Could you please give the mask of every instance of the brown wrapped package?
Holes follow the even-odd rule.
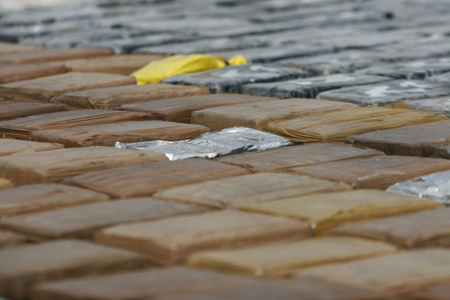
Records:
[[[5,178],[0,178],[0,190],[4,189],[8,189],[14,187],[14,184],[8,180],[4,179]]]
[[[202,96],[187,97],[155,101],[151,101],[142,103],[130,104],[120,106],[120,109],[124,110],[146,112],[152,115],[155,119],[169,121],[187,123],[191,123],[191,116],[192,112],[197,110],[214,107],[219,107],[233,105],[243,103],[252,103],[252,105],[257,105],[257,102],[276,99],[274,98],[236,94],[228,94],[217,94]]]
[[[200,252],[189,257],[188,264],[193,267],[206,268],[244,275],[273,278],[290,276],[295,270],[333,263],[355,260],[384,255],[391,254],[396,251],[396,247],[384,243],[355,238],[346,238],[326,237],[324,238],[316,238],[298,242],[286,244],[282,244],[237,250]]]
[[[110,55],[113,53],[109,50],[103,49],[80,49],[74,48],[70,49],[62,48],[55,48],[51,49],[38,49],[31,51],[22,52],[18,53],[12,53],[0,55],[0,63],[19,64],[36,63],[40,63],[58,61],[73,59],[77,59],[93,57],[100,56]]]
[[[347,161],[340,161],[294,168],[287,171],[294,174],[305,175],[328,180],[344,182],[356,189],[379,189],[384,190],[393,184],[436,172],[450,170],[450,161],[433,158],[410,157],[402,156],[380,156]]]
[[[433,148],[446,146],[450,146],[450,121],[442,121],[425,124],[415,125],[392,129],[371,132],[363,134],[347,137],[346,142],[356,145],[360,145],[366,147],[379,150],[389,155],[424,156],[433,151]]]
[[[92,72],[116,74],[128,75],[154,61],[162,59],[167,56],[163,54],[129,54],[125,55],[115,55],[98,57],[81,59],[63,61],[61,62],[70,72]]]
[[[286,120],[279,120],[269,122],[264,130],[273,133],[294,141],[309,143],[321,142],[336,143],[344,142],[348,136],[374,131],[439,121],[444,120],[448,120],[447,116],[400,109],[391,109],[379,107],[366,107],[355,109],[329,113]]]
[[[7,64],[3,65],[0,65],[0,83],[5,83],[25,80],[49,76],[66,73],[67,71],[65,67],[61,64],[55,64],[51,65],[39,64],[12,65]]]
[[[46,151],[55,150],[64,148],[63,145],[54,143],[43,143],[28,141],[17,140],[11,139],[0,139],[0,156],[5,156],[15,154],[30,153]]]
[[[114,74],[96,73],[90,73],[72,72],[74,73],[69,73],[44,77],[28,80],[14,82],[0,85],[0,97],[13,101],[22,101],[35,102],[33,101],[47,102],[53,97],[60,94],[91,89],[111,87],[134,84],[136,82],[134,78],[127,76]]]
[[[28,241],[26,237],[9,231],[1,230],[0,231],[0,250],[3,249],[15,247],[27,243]]]
[[[311,221],[312,228],[317,235],[324,235],[329,233],[331,229],[347,222],[372,219],[429,209],[442,208],[443,205],[428,199],[422,199],[410,196],[373,190],[362,190],[358,191],[349,191],[298,197],[276,201],[244,205],[240,208],[246,211],[269,214],[279,216]]]
[[[318,194],[341,191],[352,190],[349,186],[345,184],[289,174],[260,173],[217,180],[196,184],[177,187],[157,193],[153,197],[160,199],[180,202],[204,206],[211,208],[217,208],[238,207],[245,204],[259,203],[312,194]]]
[[[0,121],[9,120],[26,117],[33,115],[43,114],[56,112],[65,111],[67,110],[65,105],[45,103],[31,103],[9,102],[0,102]]]
[[[245,286],[210,292],[199,293],[184,295],[174,295],[155,298],[158,300],[209,300],[213,299],[230,300],[247,300],[251,299],[268,300],[278,299],[289,300],[383,300],[387,300],[386,296],[382,294],[336,284],[315,280],[286,280],[274,282],[262,281],[257,284],[245,285]]]
[[[42,284],[33,289],[32,296],[32,300],[86,300],[90,299],[103,300],[155,299],[159,299],[160,296],[178,294],[185,296],[197,292],[204,292],[220,290],[226,290],[237,287],[257,283],[255,280],[213,272],[176,267],[174,268],[137,271],[105,276]]]
[[[14,299],[29,299],[31,288],[36,284],[50,281],[94,275],[105,274],[141,268],[145,263],[142,257],[137,253],[76,240],[65,240],[26,246],[17,247],[0,251],[0,295]]]
[[[70,128],[81,126],[89,126],[101,124],[108,124],[125,122],[130,121],[134,121],[149,120],[148,116],[144,113],[95,110],[84,110],[78,111],[58,112],[31,116],[14,120],[0,122],[0,134],[10,137],[28,140],[33,132],[41,130],[46,130]]]
[[[54,142],[63,144],[67,148],[78,147],[101,146],[114,146],[116,142],[131,143],[158,140],[162,140],[173,141],[191,139],[209,131],[209,128],[200,125],[190,124],[183,124],[171,122],[157,121],[139,121],[135,122],[129,122],[88,126],[82,126],[70,128],[38,131],[31,134],[31,140],[42,142]]]
[[[448,300],[448,298],[450,294],[450,285],[447,283],[443,283],[420,292],[414,293],[410,295],[410,300]]]
[[[144,151],[121,149],[102,147],[90,147],[88,148],[64,149],[35,153],[20,154],[4,157],[0,157],[0,176],[5,178],[17,185],[22,185],[40,183],[50,183],[59,182],[70,177],[91,172],[114,168],[167,160],[164,154],[157,153],[150,151]]]
[[[192,115],[192,123],[199,124],[209,127],[213,130],[217,130],[235,126],[247,127],[261,130],[265,130],[265,126],[270,120],[287,119],[311,115],[357,108],[358,106],[354,104],[324,100],[308,99],[288,99],[284,100],[268,101],[253,104],[241,104],[232,106],[207,109],[193,112]]]
[[[136,85],[126,85],[115,87],[101,88],[97,88],[81,91],[67,93],[53,97],[50,102],[57,103],[63,103],[74,109],[96,109],[111,110],[120,105],[173,98],[201,95],[209,95],[210,92],[208,88],[201,86],[188,86],[164,84],[158,84]]]
[[[0,55],[6,54],[17,53],[28,52],[32,51],[41,50],[42,48],[34,46],[23,45],[12,43],[10,43],[0,42]]]
[[[119,168],[77,176],[67,180],[67,183],[87,188],[105,193],[115,198],[124,198],[146,196],[150,196],[159,191],[177,186],[203,182],[205,181],[249,174],[250,172],[243,168],[204,159],[188,159],[186,160],[172,162],[170,161]]]
[[[29,185],[20,187],[12,188],[6,190],[0,191],[0,218],[7,216],[39,212],[71,206],[81,205],[91,203],[108,201],[109,197],[99,193],[84,189],[58,184],[37,184],[35,185]]]
[[[259,152],[246,153],[223,157],[217,159],[218,161],[247,168],[253,172],[259,172],[280,170],[302,166],[314,165],[328,162],[349,160],[357,158],[363,158],[384,155],[383,153],[375,150],[362,147],[358,147],[342,144],[311,144],[273,149]]]
[[[74,207],[65,208],[44,212],[12,217],[2,218],[0,222],[3,227],[22,233],[31,239],[35,240],[67,238],[71,237],[82,238],[89,238],[93,236],[95,232],[103,228],[119,224],[165,218],[176,215],[192,213],[200,211],[200,209],[184,204],[164,201],[148,198],[136,198],[134,199],[128,199],[83,205]]]
[[[226,210],[224,211],[168,218],[161,220],[114,226],[103,230],[96,234],[95,241],[102,243],[128,249],[142,253],[149,261],[158,265],[168,266],[183,262],[193,253],[204,250],[223,249],[233,249],[239,247],[247,247],[282,241],[292,241],[304,239],[311,236],[310,223],[277,217]]]
[[[450,209],[438,209],[434,210],[430,210],[399,216],[379,219],[371,221],[354,223],[349,223],[333,230],[333,234],[340,235],[360,237],[388,242],[404,248],[433,247],[450,247]]]
[[[413,292],[425,289],[437,283],[450,280],[450,251],[438,249],[424,250],[407,252],[359,261],[335,264],[327,266],[322,266],[300,271],[297,275],[298,279],[310,278],[354,287],[376,292],[386,293],[392,296],[393,299],[407,299],[406,296]]]

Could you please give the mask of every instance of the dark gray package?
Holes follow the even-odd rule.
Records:
[[[446,204],[450,204],[450,171],[446,171],[442,172],[439,172],[423,176],[406,181],[398,183],[389,187],[386,191],[391,192],[403,194],[410,195],[422,198],[430,198],[438,202]]]
[[[112,50],[115,54],[127,54],[138,48],[146,46],[151,46],[160,45],[166,43],[176,42],[180,42],[192,39],[194,38],[188,35],[174,34],[156,34],[152,35],[134,38],[114,39],[96,42],[92,42],[85,44],[78,44],[77,47],[82,48],[99,48],[108,49]]]
[[[117,29],[91,29],[89,30],[82,30],[72,31],[64,33],[47,35],[33,38],[22,38],[20,41],[21,44],[28,45],[41,46],[53,48],[66,48],[84,44],[84,45],[97,42],[118,39],[126,39],[141,35],[140,31]]]
[[[371,75],[388,76],[397,79],[408,79],[413,80],[417,79],[422,80],[437,74],[441,74],[446,72],[450,72],[450,59],[442,58],[443,59],[438,59],[406,62],[381,65],[375,66],[365,69],[358,71],[359,74]],[[441,82],[443,81],[431,80],[437,82]]]
[[[329,90],[338,89],[348,86],[352,86],[372,84],[393,80],[391,78],[378,76],[356,76],[353,74],[335,74],[335,75],[316,77],[272,83],[264,83],[250,84],[243,86],[242,90],[243,94],[259,96],[276,97],[281,99],[294,98],[314,98],[321,92]]]
[[[190,34],[201,35],[200,33],[203,28],[207,28],[210,30],[220,30],[220,28],[228,28],[232,29],[238,27],[249,25],[249,21],[230,18],[185,18],[187,19],[154,21],[145,20],[128,24],[133,28],[142,29],[154,34],[161,33],[175,33]]]
[[[317,76],[328,75],[338,73],[350,73],[371,66],[377,62],[376,56],[376,52],[365,50],[355,50],[353,51],[347,51],[336,53],[327,54],[307,57],[293,58],[277,61],[277,63],[292,67],[298,68],[308,72],[312,76]]]
[[[39,8],[10,11],[2,18],[0,20],[0,27],[25,26],[39,25],[57,23],[62,24],[63,22],[99,18],[114,13],[111,11],[97,8],[96,6],[87,4],[81,4],[65,3],[64,5],[50,6]]]
[[[446,72],[446,73],[440,75],[434,76],[430,76],[432,77],[427,78],[427,81],[433,82],[440,83],[450,84],[450,72]],[[447,64],[450,64],[450,59],[447,59]]]
[[[450,56],[450,39],[439,39],[434,41],[406,44],[402,44],[385,46],[374,48],[373,50],[376,54],[377,59],[381,62],[396,62],[414,60],[437,58],[442,58]]]
[[[251,36],[252,38],[268,44],[272,46],[278,46],[291,44],[308,43],[319,41],[324,39],[340,37],[346,37],[351,36],[358,35],[362,33],[359,29],[352,26],[340,27],[334,26],[329,27],[309,28],[281,31],[281,32],[261,34]]]
[[[414,110],[430,113],[439,114],[443,114],[450,118],[450,97],[441,97],[439,98],[433,98],[417,100],[406,100],[405,102],[409,107],[409,109]]]
[[[28,26],[20,26],[1,28],[0,26],[0,41],[11,42],[18,42],[24,38],[30,38],[48,35],[64,33],[80,30],[80,28],[87,30],[86,25],[78,22],[65,22],[63,23],[47,24]]]
[[[311,56],[315,55],[328,53],[332,52],[332,49],[324,47],[320,47],[303,44],[293,44],[289,45],[274,47],[267,47],[248,49],[239,50],[233,51],[211,53],[215,56],[220,55],[224,55],[227,57],[231,57],[235,55],[241,55],[245,56],[248,61],[254,63],[264,63],[273,62],[284,59],[298,57]]]
[[[241,153],[260,151],[276,148],[301,144],[293,142],[276,135],[254,129],[242,127],[233,127],[225,129],[206,133],[196,138],[189,140],[171,142],[162,140],[145,142],[131,143],[116,143],[116,148],[126,149],[149,150],[160,153],[164,153],[171,161],[180,160],[197,157],[202,158],[213,158]]]
[[[431,98],[450,96],[450,85],[424,81],[404,80],[395,80],[388,82],[377,84],[347,88],[323,92],[318,95],[317,99],[340,101],[353,103],[362,106],[383,106],[392,103],[408,100]]]
[[[174,43],[157,46],[145,47],[139,48],[133,51],[135,53],[155,53],[178,54],[198,54],[214,52],[221,52],[237,50],[249,48],[263,47],[269,45],[252,37],[246,37],[244,38],[228,38],[204,39],[181,43]]]
[[[248,64],[244,65],[230,66],[220,69],[216,69],[207,71],[180,75],[167,78],[161,82],[165,83],[187,85],[202,85],[208,87],[212,93],[242,93],[242,86],[246,84],[252,83],[275,82],[306,77],[306,73],[302,70],[270,64]]]
[[[350,49],[367,49],[385,45],[389,45],[408,42],[413,42],[418,40],[418,35],[413,32],[398,32],[376,33],[372,33],[368,32],[368,33],[357,36],[345,37],[340,37],[331,39],[327,39],[323,41],[317,43],[317,45],[325,46],[340,51]]]

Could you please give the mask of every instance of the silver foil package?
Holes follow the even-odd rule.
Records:
[[[389,187],[386,191],[391,192],[405,194],[415,196],[422,198],[430,198],[438,202],[446,204],[450,204],[450,171],[446,171],[442,172],[439,172],[419,177],[406,181],[398,183]]]
[[[196,138],[190,140],[178,141],[165,141],[161,140],[145,142],[131,143],[116,143],[116,148],[126,149],[149,150],[160,153],[164,153],[171,161],[181,160],[191,158],[213,158],[240,153],[261,151],[276,148],[301,144],[293,142],[279,136],[269,133],[249,128],[241,127],[234,127],[203,134]]]

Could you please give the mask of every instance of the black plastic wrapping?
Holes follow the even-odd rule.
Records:
[[[317,99],[331,100],[354,103],[363,106],[383,106],[392,103],[409,100],[450,96],[450,85],[424,81],[406,80],[395,80],[379,84],[362,86],[361,86],[323,92],[318,95]]]
[[[136,53],[156,53],[179,54],[198,54],[214,52],[221,52],[267,46],[268,44],[252,37],[247,37],[245,38],[226,38],[208,39],[192,41],[188,42],[167,44],[159,46],[145,47],[139,48],[134,51]]]
[[[383,65],[375,66],[365,69],[358,71],[359,74],[387,76],[397,79],[401,79],[422,80],[429,77],[437,74],[441,74],[446,72],[450,72],[450,59],[436,59],[434,60],[410,61],[411,62],[389,64]]]
[[[292,67],[298,68],[308,72],[312,76],[317,76],[328,75],[338,73],[350,73],[371,66],[377,62],[376,56],[376,52],[368,51],[346,51],[342,52],[308,57],[293,58],[279,61],[277,63]]]
[[[431,82],[441,83],[450,84],[450,72],[448,72],[443,74],[435,76],[432,76],[426,79]],[[450,58],[448,63],[449,65],[450,63]]]
[[[250,84],[243,86],[242,91],[245,94],[260,96],[276,97],[281,99],[294,98],[314,98],[321,92],[329,90],[338,89],[347,86],[352,86],[372,84],[393,80],[391,78],[387,77],[364,75],[356,76],[353,74],[335,74],[335,75],[316,77],[306,78],[274,83],[268,83]]]
[[[202,85],[208,87],[212,93],[242,93],[242,86],[251,83],[274,82],[306,77],[306,73],[303,71],[298,69],[269,64],[247,64],[245,65],[229,66],[224,68],[201,72],[180,75],[167,78],[161,82],[165,83],[187,85]]]
[[[231,57],[235,55],[241,55],[245,56],[248,61],[252,63],[267,63],[289,58],[298,57],[311,56],[315,55],[328,53],[333,52],[331,48],[313,46],[302,44],[293,44],[291,45],[282,46],[276,47],[267,47],[248,49],[234,51],[211,53],[215,56],[220,55],[224,55],[227,57]]]
[[[189,40],[194,38],[188,35],[174,34],[156,34],[152,35],[134,38],[114,39],[96,42],[92,42],[84,44],[78,44],[77,47],[82,48],[99,48],[108,49],[112,50],[115,54],[127,54],[132,52],[136,49],[141,47],[148,46],[160,45],[166,43],[180,42]]]
[[[324,46],[340,51],[350,49],[367,49],[380,46],[396,44],[400,43],[417,41],[418,37],[414,32],[390,32],[386,33],[371,33],[363,34],[355,36],[347,37],[339,37],[331,39],[327,39],[317,44]]]
[[[377,59],[381,62],[389,62],[387,63],[396,62],[414,60],[437,58],[442,58],[450,56],[450,41],[445,38],[443,39],[439,39],[435,41],[424,42],[409,44],[398,44],[398,45],[378,47],[372,50],[376,53]]]

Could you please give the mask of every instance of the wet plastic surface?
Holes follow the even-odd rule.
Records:
[[[167,78],[162,81],[163,83],[193,85],[202,85],[208,87],[212,93],[222,93],[226,92],[231,93],[239,93],[241,90],[243,85],[251,83],[268,82],[274,82],[306,77],[306,73],[301,70],[293,68],[285,67],[273,64],[248,64],[250,65],[230,66],[220,69],[195,73],[180,75]]]
[[[125,149],[150,150],[156,152],[165,154],[171,161],[197,157],[200,158],[213,158],[235,154],[253,152],[288,146],[298,145],[302,143],[295,143],[281,137],[272,134],[249,128],[239,127],[234,127],[205,134],[191,140],[179,141],[174,142],[166,141],[156,141],[133,143],[116,143],[116,148]]]
[[[435,200],[441,203],[450,204],[450,171],[444,171],[427,175],[410,180],[398,183],[389,187],[388,187],[386,191],[416,196],[422,198],[430,198]]]
[[[350,73],[346,73],[344,74],[336,74],[328,76],[316,77],[273,83],[248,84],[242,88],[242,92],[245,94],[261,96],[276,97],[281,99],[292,98],[315,98],[320,93],[324,91],[337,89],[348,86],[354,86],[372,84],[393,80],[391,78],[378,76],[366,75],[362,75],[356,76]]]
[[[340,101],[355,103],[361,106],[383,106],[392,103],[409,100],[450,96],[450,84],[445,84],[414,80],[397,80],[389,82],[373,85],[355,87],[323,92],[318,95],[317,99]]]

